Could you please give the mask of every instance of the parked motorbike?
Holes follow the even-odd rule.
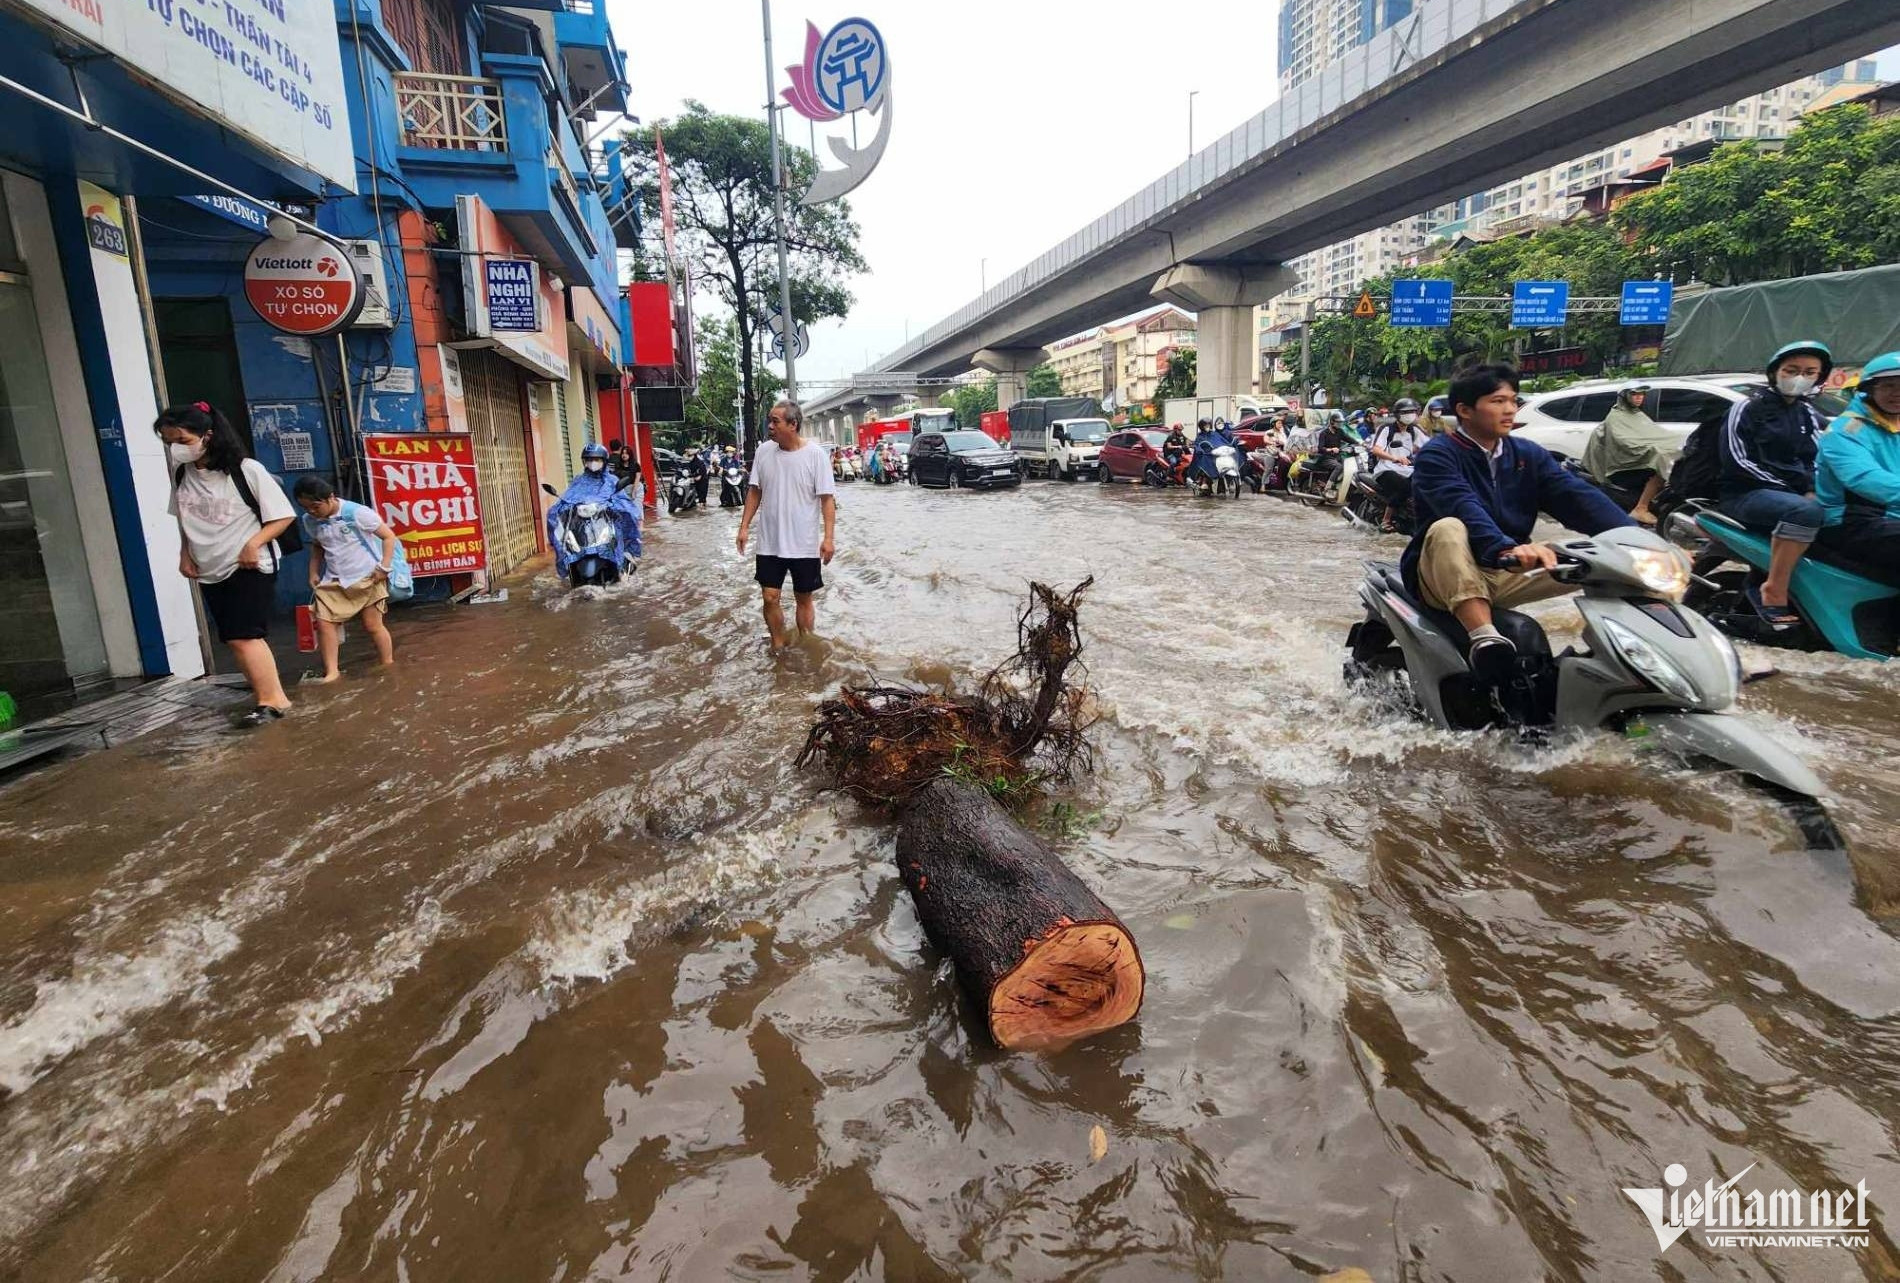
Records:
[[[1346,680],[1360,689],[1385,689],[1426,721],[1454,731],[1489,728],[1615,730],[1689,759],[1708,760],[1740,772],[1787,803],[1811,844],[1840,848],[1840,837],[1820,805],[1821,783],[1802,759],[1752,722],[1730,714],[1744,677],[1734,646],[1707,618],[1677,602],[1691,582],[1686,557],[1653,532],[1625,526],[1553,545],[1560,565],[1551,574],[1582,589],[1574,601],[1583,619],[1582,644],[1553,657],[1548,638],[1534,619],[1513,610],[1496,610],[1493,623],[1518,649],[1514,673],[1502,687],[1479,681],[1465,662],[1469,637],[1452,615],[1428,608],[1406,588],[1396,564],[1369,561],[1359,592],[1367,614],[1347,635]]]
[[[1692,523],[1706,539],[1691,565],[1694,579],[1686,601],[1728,634],[1763,645],[1810,651],[1834,650],[1849,657],[1884,660],[1900,654],[1900,591],[1869,576],[1866,568],[1820,544],[1798,562],[1790,582],[1790,604],[1803,623],[1787,629],[1771,629],[1747,600],[1746,590],[1764,581],[1769,563],[1770,536],[1750,531],[1714,509],[1693,502]]]
[[[699,506],[701,499],[697,483],[687,468],[681,468],[669,479],[667,493],[668,514],[675,515]]]
[[[736,459],[723,464],[720,473],[720,507],[725,508],[743,506],[746,474],[743,466]]]
[[[609,502],[587,502],[572,504],[554,516],[557,570],[564,568],[570,587],[613,584],[632,575],[637,568],[640,550],[637,543],[629,543],[624,520],[617,519],[613,510],[623,492],[639,480],[638,473],[619,480]],[[559,501],[563,494],[544,481],[542,490]]]

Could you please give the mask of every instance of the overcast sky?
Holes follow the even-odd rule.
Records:
[[[967,0],[955,5],[900,0],[834,9],[779,1],[773,7],[777,86],[787,85],[782,68],[802,60],[807,15],[822,26],[859,11],[879,26],[891,51],[895,133],[880,168],[849,200],[871,272],[852,283],[856,304],[849,318],[812,327],[813,351],[799,365],[801,380],[847,377],[976,296],[985,273],[992,284],[1154,179],[1188,153],[1188,91],[1194,90],[1195,141],[1202,147],[1263,108],[1277,93],[1275,4],[1270,0],[1194,0],[1180,8],[1125,0]],[[718,112],[761,114],[766,95],[760,7],[754,0],[607,0],[618,36],[628,54],[632,112],[649,122],[677,113],[683,98],[697,98]],[[1900,78],[1900,56],[1882,55],[1882,75]]]

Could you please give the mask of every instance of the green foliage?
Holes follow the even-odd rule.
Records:
[[[695,396],[688,401],[682,439],[694,442],[710,439],[720,442],[732,441],[740,412],[736,403],[742,383],[736,325],[730,316],[701,318],[694,329],[697,351],[698,388]],[[767,367],[754,370],[754,380],[760,402],[769,405],[783,388],[783,380]]]
[[[957,423],[960,428],[977,429],[980,425],[982,414],[998,409],[998,395],[995,378],[955,386],[947,397],[948,405],[955,411]]]
[[[1033,398],[1044,397],[1058,397],[1064,394],[1059,374],[1051,364],[1043,363],[1028,371],[1025,382],[1025,396]]]
[[[756,442],[765,395],[756,367],[754,333],[779,306],[770,134],[762,119],[716,114],[690,99],[679,117],[658,122],[671,171],[678,246],[692,264],[695,284],[714,290],[731,310],[748,448]],[[844,201],[808,206],[786,200],[792,315],[805,323],[845,315],[853,301],[845,282],[868,268],[858,249],[859,231]],[[660,207],[654,128],[644,128],[626,135],[626,152],[647,228],[660,228]],[[815,171],[815,161],[809,152],[788,146],[781,149],[788,191],[803,191]]]
[[[1635,244],[1645,274],[1667,275],[1678,281],[1697,279],[1720,286],[1865,267],[1900,260],[1900,116],[1876,120],[1866,105],[1848,104],[1804,117],[1781,152],[1764,152],[1753,140],[1725,144],[1705,163],[1673,172],[1665,183],[1622,204],[1612,217],[1613,224]]]
[[[992,775],[982,770],[970,760],[969,745],[960,743],[955,746],[952,759],[942,767],[945,775],[983,790],[1012,810],[1019,809],[1033,799],[1048,777],[1040,772],[1030,772],[1018,780],[1002,774]]]
[[[1059,841],[1074,841],[1084,837],[1101,822],[1103,811],[1080,812],[1073,804],[1059,800],[1052,803],[1041,819],[1039,826],[1045,834]]]
[[[1168,367],[1158,382],[1152,399],[1159,408],[1168,399],[1196,396],[1198,376],[1197,350],[1193,348],[1181,348],[1174,351],[1169,360]]]

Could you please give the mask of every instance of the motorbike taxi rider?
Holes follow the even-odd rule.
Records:
[[[1475,678],[1496,688],[1510,679],[1516,668],[1516,647],[1494,627],[1492,611],[1570,593],[1571,586],[1549,577],[1521,573],[1558,566],[1556,553],[1547,545],[1529,542],[1540,511],[1584,535],[1636,524],[1599,489],[1562,467],[1541,445],[1511,436],[1521,399],[1519,372],[1507,365],[1479,365],[1454,378],[1447,398],[1457,425],[1451,433],[1431,439],[1414,456],[1413,493],[1418,528],[1400,565],[1406,586],[1432,608],[1450,611],[1469,636],[1468,663]]]
[[[1863,369],[1855,397],[1819,440],[1815,492],[1828,520],[1817,542],[1854,560],[1857,569],[1885,584],[1900,587],[1900,350],[1873,357]]]
[[[582,449],[583,471],[574,477],[557,501],[548,510],[546,523],[549,545],[555,550],[557,571],[565,576],[571,556],[561,536],[563,523],[569,511],[584,504],[602,505],[611,511],[625,548],[636,559],[643,555],[640,509],[629,488],[620,488],[621,479],[609,467],[610,453],[606,447],[597,443],[590,443]]]

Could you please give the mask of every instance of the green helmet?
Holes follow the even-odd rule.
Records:
[[[1783,361],[1796,354],[1807,354],[1817,356],[1823,364],[1819,382],[1824,385],[1834,366],[1834,359],[1828,345],[1817,340],[1803,340],[1787,344],[1773,354],[1765,366],[1765,372],[1770,382],[1774,381],[1776,371]]]

